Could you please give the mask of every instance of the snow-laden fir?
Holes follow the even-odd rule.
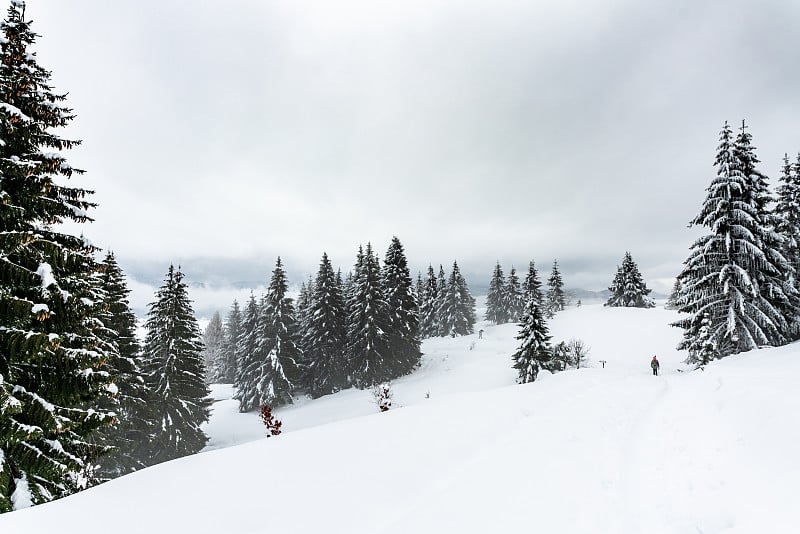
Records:
[[[415,533],[557,532],[564,533],[724,533],[794,532],[794,506],[800,463],[795,451],[799,437],[797,382],[800,378],[800,347],[796,344],[741,353],[692,371],[682,363],[685,353],[674,350],[682,332],[668,325],[678,314],[662,309],[609,308],[595,303],[561,311],[549,324],[553,341],[578,337],[591,347],[588,367],[554,374],[542,371],[535,382],[518,386],[510,355],[518,348],[517,325],[476,324],[485,334],[425,340],[421,368],[393,383],[393,408],[380,414],[367,391],[349,389],[275,410],[284,434],[267,439],[255,413],[241,414],[228,386],[216,386],[212,419],[205,429],[211,437],[207,452],[151,467],[56,502],[0,516],[0,532],[44,533],[69,531],[91,534],[150,532]],[[661,376],[652,377],[648,363],[655,353],[661,361]],[[136,521],[118,521],[135,511]]]

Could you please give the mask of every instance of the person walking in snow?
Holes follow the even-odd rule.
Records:
[[[658,371],[660,367],[660,364],[655,355],[654,355],[651,361],[651,366],[653,373],[654,377],[658,375]]]

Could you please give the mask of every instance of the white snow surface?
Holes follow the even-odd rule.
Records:
[[[149,532],[238,533],[450,533],[525,532],[574,533],[751,533],[796,531],[795,506],[800,472],[797,382],[800,378],[800,344],[732,356],[691,373],[681,362],[685,355],[674,350],[682,332],[667,325],[677,315],[664,309],[637,310],[587,305],[562,312],[550,323],[554,341],[578,337],[590,345],[589,368],[542,375],[534,384],[516,385],[510,357],[517,345],[515,325],[489,326],[479,323],[485,335],[426,340],[421,369],[393,383],[393,409],[379,414],[369,391],[350,390],[276,410],[285,433],[268,439],[256,414],[239,414],[229,386],[214,386],[215,407],[207,430],[211,438],[207,452],[155,466],[50,504],[0,515],[0,532],[46,533],[59,531],[105,534],[110,527],[118,534]],[[655,353],[661,361],[661,376],[653,377],[648,363]]]

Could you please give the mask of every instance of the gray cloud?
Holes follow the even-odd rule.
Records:
[[[630,250],[647,278],[667,287],[697,233],[685,227],[699,207],[710,178],[717,133],[723,121],[747,118],[767,174],[777,175],[781,154],[800,150],[795,124],[800,113],[796,59],[800,38],[793,25],[800,15],[800,5],[790,1],[745,2],[659,1],[464,2],[448,1],[371,2],[251,1],[211,2],[43,0],[27,8],[39,34],[38,55],[79,115],[68,133],[85,140],[70,161],[89,170],[84,181],[97,190],[97,222],[84,230],[98,245],[114,249],[126,270],[142,281],[160,277],[169,262],[181,263],[193,280],[217,284],[265,279],[280,253],[296,282],[315,269],[323,249],[343,268],[351,266],[358,242],[372,241],[381,253],[394,233],[402,238],[415,269],[459,259],[469,277],[486,279],[495,260],[523,268],[533,256],[545,271],[559,257],[569,284],[597,290],[607,285],[625,250]]]

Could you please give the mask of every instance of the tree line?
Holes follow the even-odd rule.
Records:
[[[551,318],[559,311],[564,310],[567,304],[567,296],[564,288],[564,284],[557,260],[555,260],[547,284],[547,291],[543,293],[542,286],[534,260],[531,260],[524,280],[521,285],[516,270],[512,265],[507,280],[498,261],[491,276],[486,301],[485,319],[495,324],[502,324],[510,322],[518,322],[523,315],[527,303],[532,299],[536,301],[546,316]]]
[[[466,335],[474,331],[475,301],[455,261],[448,279],[442,267],[437,278],[429,265],[427,281],[419,275],[414,287],[402,243],[394,236],[381,264],[370,243],[358,250],[354,270],[343,277],[340,269],[335,271],[326,253],[322,257],[316,276],[302,283],[296,304],[287,295],[286,274],[279,259],[265,295],[258,299],[252,293],[243,310],[235,300],[224,321],[215,313],[205,333],[208,382],[233,383],[241,412],[251,411],[266,403],[275,406],[290,403],[295,395],[309,394],[313,399],[351,387],[366,388],[408,374],[419,365],[421,339],[438,335]]]

